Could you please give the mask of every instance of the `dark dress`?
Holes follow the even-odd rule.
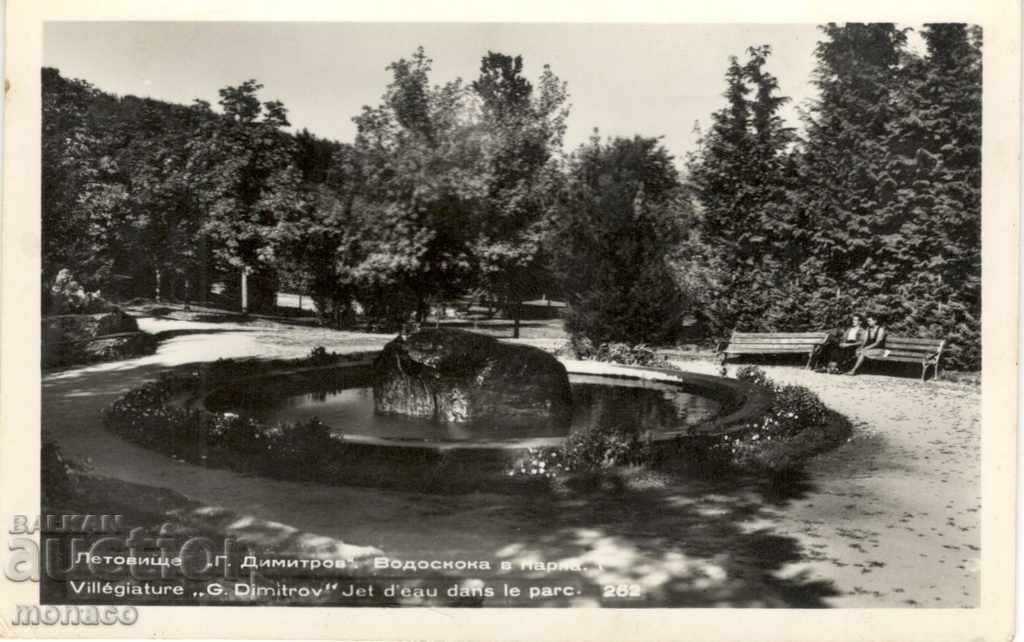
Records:
[[[881,340],[877,346],[863,351],[864,356],[875,358],[886,356],[889,350],[885,348],[885,339],[888,333],[883,326],[877,326],[868,329],[867,337],[864,345],[873,345],[881,333]]]

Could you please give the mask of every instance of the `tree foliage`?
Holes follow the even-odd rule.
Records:
[[[565,87],[546,65],[537,88],[522,76],[522,58],[490,52],[482,60],[479,78],[472,83],[472,90],[480,98],[481,112],[478,126],[482,133],[486,194],[476,214],[476,231],[472,249],[479,274],[479,285],[513,313],[516,322],[514,336],[518,336],[518,305],[525,297],[539,295],[554,286],[548,268],[550,252],[546,245],[549,215],[562,181],[558,166],[568,109],[565,105],[567,95]]]
[[[679,217],[681,206],[679,177],[671,156],[656,138],[617,138],[604,142],[595,134],[588,145],[580,147],[569,161],[568,184],[556,232],[557,272],[571,312],[566,324],[571,333],[583,335],[596,343],[607,341],[657,343],[671,342],[678,334],[688,304],[672,276],[671,263],[682,233]]]
[[[948,338],[948,366],[974,368],[980,365],[981,31],[959,23],[923,26],[921,51],[908,45],[908,30],[886,23],[823,25],[814,53],[816,98],[805,106],[799,133],[782,118],[787,96],[771,69],[771,47],[758,45],[729,60],[724,75],[724,106],[711,116],[680,177],[673,157],[655,137],[592,139],[568,156],[562,149],[569,111],[567,86],[547,67],[531,78],[521,56],[487,51],[475,79],[434,81],[431,59],[422,48],[388,65],[390,79],[377,103],[354,116],[357,133],[350,143],[327,140],[305,130],[292,133],[284,104],[260,99],[262,86],[254,79],[221,90],[217,108],[200,100],[187,107],[134,96],[117,97],[44,68],[42,130],[43,238],[42,291],[48,293],[60,275],[102,295],[208,299],[217,281],[236,295],[240,273],[248,273],[254,308],[272,308],[278,286],[313,296],[325,322],[345,325],[360,308],[369,327],[396,328],[413,318],[424,319],[431,305],[481,291],[514,315],[521,300],[550,293],[570,303],[568,328],[595,341],[669,343],[678,337],[684,315],[699,317],[716,336],[734,329],[779,331],[835,328],[853,312],[887,311],[893,333]]]
[[[745,64],[733,57],[726,73],[726,107],[713,114],[711,128],[700,140],[698,151],[688,158],[689,184],[700,205],[694,242],[688,244],[688,252],[681,269],[686,273],[706,275],[699,287],[702,292],[705,313],[720,331],[734,327],[749,327],[763,322],[779,292],[788,290],[786,275],[800,246],[799,233],[801,221],[795,220],[787,198],[794,185],[795,167],[789,149],[795,135],[779,116],[779,109],[788,99],[779,95],[777,79],[763,68],[772,50],[767,46],[749,48]]]
[[[730,329],[778,331],[837,327],[854,311],[886,312],[892,333],[949,338],[948,365],[955,367],[978,367],[980,356],[980,191],[981,79],[980,32],[962,24],[925,25],[921,32],[927,49],[921,55],[907,46],[907,30],[887,23],[825,25],[815,52],[817,63],[813,81],[820,93],[805,114],[805,133],[798,141],[779,119],[778,83],[762,69],[770,51],[766,47],[750,48],[746,65],[733,59],[726,73],[728,106],[712,116],[710,129],[689,161],[689,182],[700,208],[698,231],[684,279],[703,274],[703,301],[722,333]]]

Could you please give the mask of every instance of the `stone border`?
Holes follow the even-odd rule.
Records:
[[[731,408],[730,412],[701,426],[684,430],[658,433],[651,439],[655,443],[670,442],[682,437],[716,436],[743,429],[751,421],[766,412],[771,401],[770,396],[756,387],[732,379],[671,369],[633,366],[605,362],[560,360],[570,375],[576,374],[627,380],[683,384],[691,387]],[[430,442],[343,434],[342,443],[356,447],[425,451],[443,454],[458,452],[473,452],[477,454],[503,454],[535,448],[556,448],[565,441],[565,437],[541,437],[512,441],[502,440],[467,442]],[[379,352],[359,353],[360,361],[270,372],[241,378],[212,388],[198,402],[206,410],[206,399],[227,386],[249,381],[301,372],[305,373],[323,370],[335,370],[368,366]],[[578,364],[594,364],[598,367],[582,367]]]

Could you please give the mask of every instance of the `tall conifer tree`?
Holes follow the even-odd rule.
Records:
[[[906,32],[889,23],[851,24],[841,25],[831,24],[821,27],[824,37],[816,47],[817,64],[814,81],[821,95],[810,111],[802,168],[800,199],[795,203],[807,222],[811,255],[803,267],[809,279],[804,290],[812,294],[802,304],[814,312],[818,324],[839,325],[850,311],[867,303],[880,304],[881,295],[892,292],[901,275],[897,269],[878,267],[890,263],[895,249],[889,241],[900,225],[882,214],[895,198],[899,183],[887,164],[889,133],[902,80],[901,64]]]
[[[896,273],[888,304],[895,312],[895,327],[903,332],[949,338],[949,364],[966,366],[980,361],[981,255],[980,239],[981,207],[981,33],[962,24],[927,24],[921,32],[927,49],[923,57],[912,57],[906,66],[904,89],[889,128],[888,170],[900,186],[879,217],[899,228],[883,238],[888,248],[888,264],[879,266]]]

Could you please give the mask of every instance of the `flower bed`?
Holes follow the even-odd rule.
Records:
[[[686,460],[702,469],[714,472],[729,469],[739,472],[762,474],[784,473],[798,468],[812,456],[839,444],[849,435],[851,427],[847,419],[831,410],[811,391],[801,386],[775,384],[756,365],[739,369],[737,379],[756,387],[771,400],[765,413],[736,430],[712,437],[688,436],[678,438],[672,447],[656,448],[628,427],[605,427],[573,433],[559,448],[532,448],[512,463],[507,474],[516,477],[557,477],[561,475],[608,471],[627,466],[651,466],[661,462]]]
[[[638,432],[624,427],[596,426],[571,433],[560,446],[552,448],[530,448],[512,462],[508,470],[509,475],[515,477],[546,477],[551,478],[566,474],[598,472],[628,465],[643,465],[651,460],[651,444],[642,438]]]
[[[848,419],[831,410],[810,390],[802,386],[774,384],[757,366],[745,366],[738,371],[737,379],[759,388],[771,395],[772,400],[766,413],[742,428],[724,435],[697,442],[697,449],[704,460],[752,472],[783,472],[797,468],[812,456],[839,444],[849,435],[851,428]]]
[[[337,473],[335,469],[343,459],[346,446],[339,435],[317,420],[269,425],[232,413],[214,413],[202,408],[186,407],[170,403],[175,397],[195,397],[209,380],[219,381],[271,372],[285,366],[292,368],[329,365],[345,359],[317,348],[306,359],[286,362],[239,362],[220,360],[190,374],[165,374],[159,379],[132,390],[104,411],[104,422],[109,429],[127,440],[187,462],[225,468],[282,479],[304,480],[329,478]]]

